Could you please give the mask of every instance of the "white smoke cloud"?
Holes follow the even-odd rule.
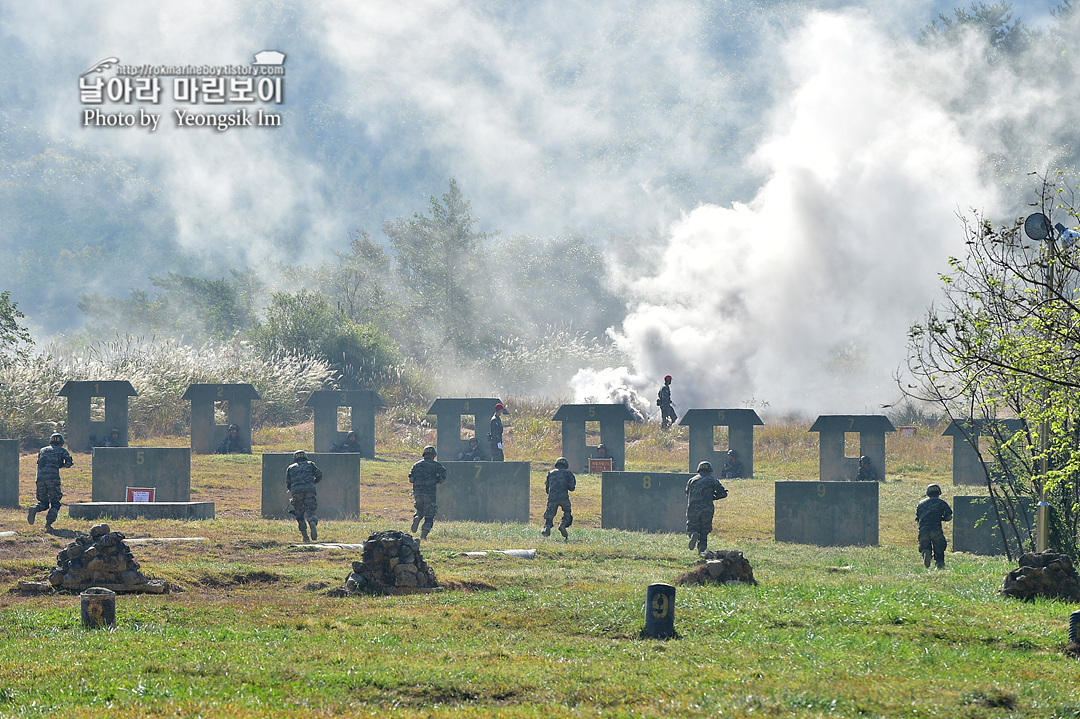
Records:
[[[640,301],[614,335],[621,348],[633,358],[635,374],[618,373],[621,385],[658,388],[665,373],[674,375],[673,395],[685,407],[736,407],[766,403],[774,411],[816,413],[880,412],[879,405],[898,396],[892,376],[905,357],[906,330],[932,300],[949,254],[962,254],[963,238],[956,214],[960,208],[994,206],[996,190],[983,179],[980,148],[944,108],[937,87],[922,84],[935,75],[920,64],[922,55],[892,44],[885,32],[862,13],[815,13],[778,47],[791,89],[771,113],[768,134],[753,156],[769,177],[749,204],[699,207],[673,226],[657,274],[630,283]],[[597,392],[594,372],[583,372],[575,380],[575,396]]]

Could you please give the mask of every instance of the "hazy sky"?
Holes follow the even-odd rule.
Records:
[[[975,67],[978,46],[930,54],[915,46],[920,27],[958,3],[881,1],[813,3],[725,2],[209,2],[68,1],[42,3],[0,2],[0,38],[6,49],[0,106],[3,121],[32,127],[48,141],[86,147],[127,162],[157,186],[176,220],[177,242],[194,256],[257,264],[263,260],[316,262],[346,244],[348,232],[419,210],[454,177],[471,200],[484,229],[549,235],[571,230],[594,236],[635,235],[656,244],[654,276],[619,272],[620,256],[611,255],[613,275],[632,299],[630,319],[610,332],[635,361],[629,370],[594,369],[578,378],[578,397],[599,396],[617,384],[653,395],[664,373],[676,374],[675,397],[686,407],[769,403],[771,408],[862,413],[896,397],[890,376],[903,360],[906,329],[934,298],[946,258],[963,250],[958,213],[974,207],[1005,218],[1023,210],[1024,173],[1049,166],[1060,131],[1069,113],[1025,78],[1005,71],[990,78]],[[285,101],[251,106],[282,114],[281,128],[178,127],[176,106],[204,115],[214,106],[173,103],[171,78],[162,78],[164,100],[102,110],[161,114],[157,129],[85,127],[78,78],[96,63],[113,56],[123,64],[247,65],[263,49],[286,53]],[[1047,4],[1023,1],[1013,8],[1030,25],[1046,21]],[[965,98],[976,83],[985,98],[976,109]],[[1030,144],[1010,136],[1018,125],[1036,135]]]

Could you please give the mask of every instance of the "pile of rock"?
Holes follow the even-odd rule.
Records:
[[[140,570],[140,564],[133,558],[130,548],[124,543],[125,535],[119,532],[112,532],[107,524],[101,523],[92,526],[89,535],[81,535],[58,554],[56,567],[50,572],[48,580],[53,587],[69,590],[81,590],[91,587],[103,587],[117,592],[132,591],[163,592],[163,583],[150,583]]]
[[[438,586],[434,571],[428,566],[421,555],[418,541],[409,534],[394,530],[374,532],[363,544],[363,560],[352,562],[352,572],[346,580],[345,589],[347,593],[391,590],[395,588],[433,588]]]
[[[741,582],[753,585],[758,584],[753,575],[753,568],[740,550],[708,550],[701,555],[702,559],[691,571],[677,579],[676,583],[681,585],[692,584],[697,584]]]
[[[1039,597],[1064,600],[1071,602],[1080,602],[1080,577],[1074,567],[1072,559],[1067,555],[1048,551],[1040,553],[1026,553],[1020,557],[1018,569],[1010,571],[1005,579],[1001,595],[1029,600]]]

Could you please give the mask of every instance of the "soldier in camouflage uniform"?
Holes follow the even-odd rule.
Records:
[[[672,381],[672,375],[666,375],[664,379],[664,386],[659,389],[657,403],[661,410],[662,420],[662,429],[666,429],[676,423],[677,416],[673,408],[673,403],[671,397],[670,385]]]
[[[227,436],[220,442],[216,450],[217,454],[242,453],[251,453],[245,445],[242,438],[239,435],[239,427],[235,424],[230,424],[228,430]]]
[[[114,428],[110,432],[108,436],[104,441],[102,446],[107,447],[123,447],[120,437],[119,429]]]
[[[567,528],[572,525],[573,520],[569,495],[576,487],[576,477],[569,469],[568,460],[564,457],[559,457],[554,464],[555,468],[548,473],[545,483],[545,490],[547,494],[547,507],[544,514],[544,527],[541,534],[546,537],[550,536],[554,518],[559,509],[562,508],[562,518],[558,529],[564,540],[568,540]]]
[[[297,450],[293,453],[294,463],[287,468],[286,477],[287,489],[291,497],[292,509],[288,512],[294,515],[304,542],[309,541],[308,528],[310,528],[310,540],[318,540],[317,528],[318,520],[316,513],[317,507],[317,495],[316,484],[321,480],[323,473],[313,462],[308,459],[304,450]]]
[[[504,427],[500,415],[509,413],[503,403],[497,403],[495,407],[495,411],[490,421],[488,437],[492,461],[504,461],[503,442],[503,431]]]
[[[738,452],[732,448],[727,451],[727,459],[721,473],[722,478],[730,478],[728,479],[741,478],[743,475],[743,467],[741,463],[738,459]]]
[[[859,468],[856,476],[855,481],[879,481],[879,476],[867,456],[861,456],[859,462]]]
[[[714,500],[727,498],[728,493],[719,480],[714,477],[711,463],[704,461],[699,463],[696,474],[688,481],[685,491],[688,501],[686,513],[687,517],[687,533],[689,540],[688,548],[703,552],[707,550],[707,536],[712,530],[712,521],[714,514]]]
[[[949,504],[941,498],[941,487],[935,483],[927,486],[926,497],[917,504],[916,519],[918,526],[918,548],[923,557],[925,567],[929,569],[932,557],[936,561],[936,565],[939,570],[945,567],[944,552],[947,546],[947,541],[943,532],[942,523],[951,520],[953,513]]]
[[[484,458],[482,452],[479,447],[477,438],[474,436],[468,440],[468,449],[458,454],[458,460],[469,462],[483,461]]]
[[[355,431],[349,431],[346,440],[340,443],[333,443],[330,448],[330,452],[339,453],[357,453],[361,452],[360,444],[357,435]]]
[[[46,517],[46,531],[51,530],[59,512],[62,497],[60,469],[73,467],[73,458],[64,447],[64,436],[55,432],[50,439],[50,445],[41,449],[38,456],[36,482],[36,492],[37,504],[29,508],[27,518],[29,524],[34,524],[36,513],[48,509]]]
[[[447,474],[445,467],[435,459],[437,452],[434,446],[426,446],[423,451],[423,459],[414,464],[409,475],[409,480],[413,487],[415,513],[412,521],[411,530],[414,534],[423,520],[421,539],[426,539],[432,527],[437,511],[437,485],[445,481]]]

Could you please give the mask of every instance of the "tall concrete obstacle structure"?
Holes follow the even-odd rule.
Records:
[[[19,497],[19,439],[1,439],[0,444],[0,507],[15,508],[20,508]]]
[[[897,431],[888,418],[880,415],[820,415],[808,431],[819,433],[819,477],[822,482],[855,480],[859,467],[859,456],[867,456],[876,471],[880,482],[885,479],[885,434]],[[845,436],[849,433],[857,433],[859,437],[859,454],[853,457],[845,457]]]
[[[261,398],[252,384],[206,384],[190,384],[181,399],[191,401],[191,429],[190,446],[192,451],[199,454],[213,454],[230,429],[228,425],[235,424],[238,428],[238,435],[250,454],[251,442],[252,402]],[[215,410],[218,403],[224,403],[227,420],[225,424],[215,424]]]
[[[103,438],[113,429],[119,430],[121,446],[127,447],[128,441],[128,397],[139,395],[128,381],[67,381],[58,394],[67,398],[68,409],[65,435],[66,445],[69,451],[82,451],[89,445],[91,434],[99,439]],[[103,398],[104,420],[93,421],[93,399],[98,397]]]
[[[977,450],[983,437],[989,437],[997,441],[1004,441],[1025,429],[1024,420],[1015,419],[997,420],[982,420],[970,418],[951,422],[942,435],[953,437],[952,459],[953,463],[953,485],[958,486],[986,486],[988,470],[992,475],[995,468],[982,461]]]
[[[308,453],[307,457],[323,472],[323,477],[316,485],[318,507],[315,514],[321,519],[336,520],[358,517],[360,510],[360,489],[361,453]],[[263,453],[262,459],[261,517],[268,519],[292,519],[289,495],[286,486],[286,471],[294,461],[292,453]]]
[[[333,444],[344,442],[350,430],[355,431],[361,447],[360,456],[371,459],[375,458],[375,414],[378,408],[387,406],[375,390],[318,390],[312,392],[304,406],[313,407],[314,421],[314,448],[316,453],[329,453]],[[350,426],[344,429],[339,428],[338,413],[339,407],[350,407]]]
[[[775,500],[774,533],[776,541],[825,546],[877,546],[879,541],[879,482],[819,481],[780,481],[775,483]]]
[[[563,404],[551,419],[562,423],[562,437],[561,454],[568,460],[571,471],[578,472],[587,472],[589,452],[596,447],[587,445],[587,423],[594,422],[598,424],[600,443],[604,444],[612,461],[612,470],[618,472],[625,470],[625,422],[639,420],[624,404]]]
[[[1007,543],[1013,558],[1017,557],[1025,551],[1024,545],[1030,543],[1036,528],[1036,515],[1031,498],[1012,498],[980,496],[954,496],[952,504],[954,512],[952,523],[952,551],[965,552],[982,555],[1003,555]]]
[[[695,472],[699,462],[708,461],[714,468],[714,472],[719,478],[721,469],[727,460],[726,451],[730,449],[735,450],[743,467],[743,478],[753,477],[753,449],[754,427],[764,424],[753,409],[690,409],[685,412],[678,424],[689,427],[689,472]],[[727,447],[716,448],[715,429],[719,425],[727,428]]]
[[[462,438],[462,416],[472,416],[474,420],[475,435],[478,440],[478,445],[486,460],[491,460],[487,438],[490,421],[495,412],[495,406],[502,401],[497,398],[441,398],[436,400],[428,410],[428,414],[436,417],[437,426],[436,447],[440,462],[456,461],[460,453],[468,450],[468,440]]]
[[[654,472],[603,472],[601,483],[601,527],[605,529],[620,529],[634,531],[682,533],[686,531],[686,516],[687,500],[685,489],[692,474]],[[723,512],[723,501],[717,501],[715,505],[718,518]]]
[[[447,461],[442,463],[447,470],[447,480],[437,487],[437,524],[440,519],[485,522],[529,522],[530,476],[531,462],[473,462]]]

